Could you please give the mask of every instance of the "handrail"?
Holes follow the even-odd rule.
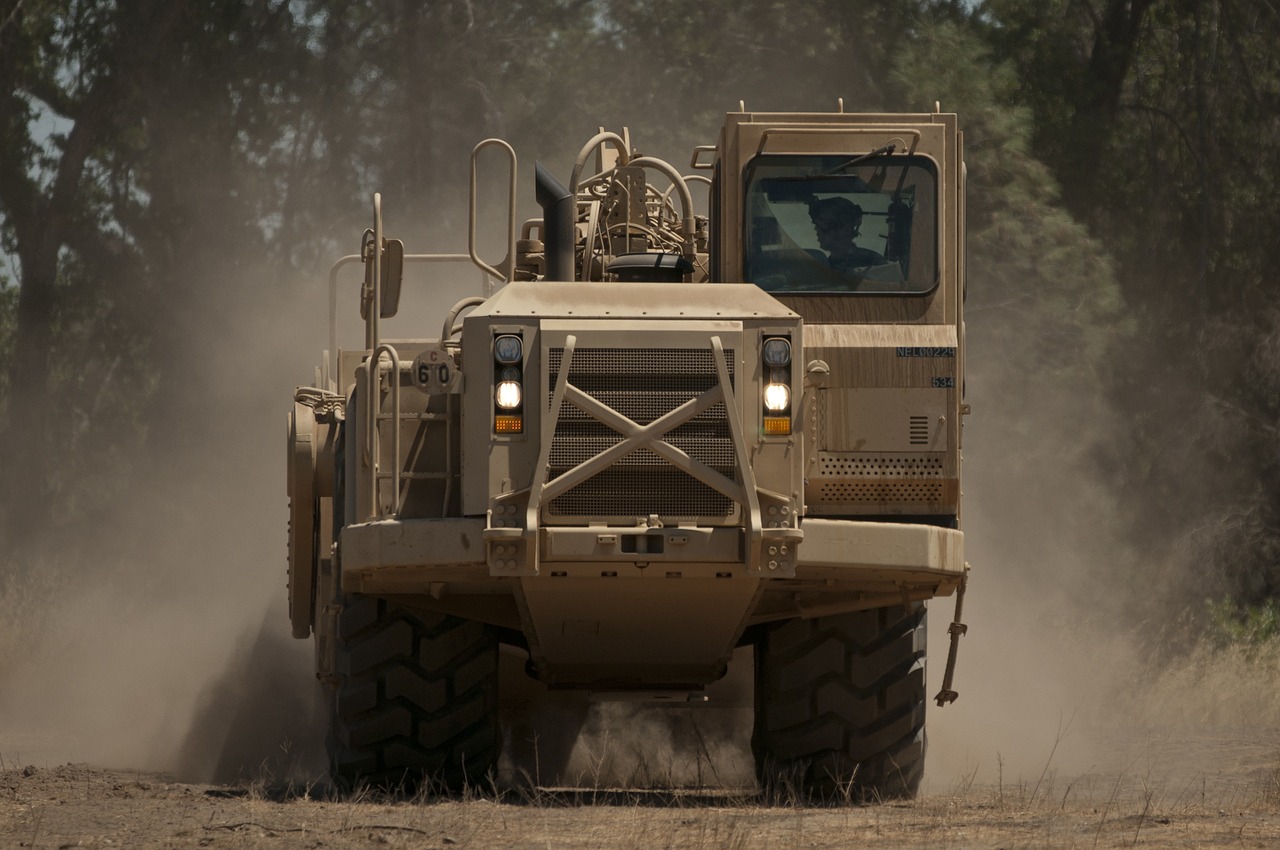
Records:
[[[337,385],[338,366],[337,359],[338,353],[337,332],[338,272],[343,266],[363,260],[359,253],[340,257],[331,268],[329,275],[329,342],[327,355],[330,366],[330,381],[333,386],[325,388],[335,392],[339,389]],[[445,263],[450,262],[471,262],[470,254],[440,254],[406,254],[403,258],[405,262]]]
[[[694,169],[705,170],[710,170],[714,168],[714,157],[711,162],[703,163],[700,160],[700,154],[704,152],[710,152],[714,154],[717,150],[717,145],[699,145],[701,146],[694,146],[690,162],[690,167]]]
[[[453,489],[455,474],[454,465],[455,455],[454,448],[453,415],[455,400],[455,394],[446,394],[445,435],[446,450],[445,455],[445,481],[441,507],[441,517],[448,517]]]
[[[376,346],[366,362],[368,373],[368,409],[369,436],[367,447],[369,452],[371,519],[379,519],[383,516],[379,496],[379,480],[382,476],[379,470],[380,439],[378,425],[381,420],[390,418],[394,423],[392,445],[393,460],[391,476],[393,483],[392,516],[398,515],[401,509],[400,416],[400,360],[394,347],[386,342]],[[391,360],[391,417],[380,416],[381,370],[381,359],[384,354]]]
[[[515,259],[515,226],[517,174],[517,157],[511,145],[502,139],[491,138],[480,141],[471,152],[470,168],[469,245],[469,256],[472,262],[483,271],[506,283],[512,281]],[[507,254],[496,267],[490,265],[479,257],[476,245],[477,213],[477,175],[478,171],[477,164],[478,156],[483,148],[497,146],[503,149],[508,155],[510,162],[508,213]]]
[[[372,263],[372,282],[371,306],[367,313],[365,349],[372,349],[377,345],[380,338],[381,292],[381,269],[383,245],[383,235],[380,193],[375,192],[373,196],[374,226],[374,237]]]
[[[331,268],[329,278],[329,345],[326,358],[332,359],[332,367],[330,371],[330,380],[333,386],[324,388],[333,391],[337,391],[337,355],[337,273],[340,268],[350,263],[362,260],[361,255],[347,255],[340,258]]]

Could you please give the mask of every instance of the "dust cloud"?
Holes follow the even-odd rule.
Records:
[[[178,423],[196,437],[169,441],[183,450],[137,459],[132,493],[79,537],[42,541],[22,565],[3,574],[0,589],[6,612],[0,634],[0,759],[45,767],[69,761],[169,771],[186,780],[315,779],[323,776],[325,731],[313,669],[312,642],[291,639],[286,608],[287,526],[284,426],[295,386],[311,384],[327,340],[327,268],[304,283],[264,282],[253,300],[190,346],[211,384],[192,388],[202,422]],[[401,335],[436,335],[446,310],[461,296],[478,290],[478,275],[441,274],[430,284],[416,268],[406,272],[407,309],[431,317]],[[339,301],[339,344],[351,348],[361,340],[355,305],[360,269],[346,268]],[[400,233],[414,246],[412,228],[397,228]]]
[[[728,674],[686,703],[595,701],[581,694],[550,692],[526,679],[520,705],[510,707],[504,725],[504,751],[498,767],[500,783],[517,787],[529,784],[592,788],[707,788],[752,789],[756,781],[750,743],[752,721],[753,655],[749,646],[735,651]],[[506,669],[504,687],[518,670]]]
[[[939,794],[973,786],[1034,786],[1059,777],[1133,773],[1139,763],[1151,775],[1188,777],[1214,775],[1235,752],[1190,744],[1208,739],[1272,741],[1280,716],[1274,695],[1280,688],[1280,660],[1274,652],[1224,652],[1201,647],[1188,653],[1164,644],[1181,626],[1173,620],[1203,608],[1203,599],[1190,597],[1179,578],[1193,569],[1190,555],[1160,556],[1134,550],[1122,518],[1125,493],[1107,480],[1096,450],[1129,427],[1095,385],[1036,381],[988,341],[1001,317],[996,307],[970,310],[968,399],[974,404],[964,432],[966,557],[972,567],[956,681],[960,700],[947,708],[930,707],[925,791]],[[939,598],[930,604],[930,693],[940,686],[955,600]],[[1177,458],[1177,451],[1150,447],[1153,457]]]
[[[1046,767],[1072,773],[1090,769],[1100,756],[1092,728],[1132,667],[1134,644],[1122,610],[1112,610],[1120,596],[1106,567],[1124,547],[1109,509],[1110,497],[1092,471],[1088,446],[1114,426],[1104,400],[1084,387],[1060,387],[1045,392],[1023,381],[983,341],[985,323],[1001,318],[977,311],[968,321],[969,356],[968,398],[974,407],[964,431],[964,526],[971,576],[963,614],[969,633],[961,638],[955,686],[960,700],[944,709],[930,705],[930,748],[925,780],[930,790],[945,791],[952,782],[973,776],[979,783],[1034,778]],[[930,602],[930,696],[940,684],[949,646],[948,626],[954,613],[954,597]]]
[[[46,767],[69,761],[172,771],[182,779],[205,781],[265,778],[316,780],[323,774],[324,723],[312,671],[311,643],[291,640],[284,605],[286,527],[284,421],[294,386],[308,382],[326,339],[324,275],[266,299],[225,338],[200,342],[220,383],[207,388],[208,442],[186,457],[153,457],[135,500],[118,506],[106,539],[51,543],[24,579],[6,578],[0,697],[0,759]],[[1033,782],[1046,773],[1080,774],[1114,762],[1116,736],[1167,741],[1209,724],[1239,726],[1280,723],[1275,701],[1277,661],[1195,656],[1175,668],[1151,670],[1147,615],[1135,602],[1136,570],[1159,576],[1166,569],[1127,551],[1115,519],[1117,494],[1105,487],[1088,452],[1091,443],[1124,426],[1092,387],[1036,387],[998,352],[984,347],[985,325],[1006,320],[974,309],[969,320],[969,400],[975,405],[965,430],[966,554],[973,566],[956,685],[961,700],[945,710],[930,706],[926,791],[942,794],[964,783]],[[679,711],[615,704],[551,710],[508,729],[502,767],[510,776],[542,770],[527,754],[529,739],[551,744],[555,781],[604,785],[751,785],[749,657],[738,653],[726,689],[709,707]],[[386,327],[388,337],[435,336],[447,307],[480,289],[479,276],[470,267],[407,286],[401,316]],[[941,685],[953,599],[931,603],[929,694]],[[388,211],[388,235],[405,237],[407,251],[458,249],[418,238]],[[353,289],[347,280],[339,304],[345,340],[352,341]],[[563,723],[583,729],[575,741],[550,741]]]
[[[314,359],[323,343],[323,314],[293,309],[294,325],[275,312],[288,305],[278,294],[261,299],[219,338],[193,341],[216,383],[200,388],[202,423],[183,423],[201,438],[180,455],[139,457],[132,498],[115,506],[86,539],[44,540],[18,577],[11,577],[4,596],[11,622],[0,702],[0,751],[5,759],[43,765],[71,760],[170,771],[206,704],[234,692],[208,693],[228,669],[253,657],[249,678],[274,677],[275,687],[289,690],[298,680],[279,673],[288,667],[307,674],[306,646],[287,643],[287,619],[283,611],[287,515],[284,485],[283,423],[293,384],[311,372],[301,364],[294,337],[306,337],[306,360]],[[199,733],[212,751],[228,735],[235,716],[205,717]],[[275,624],[265,650],[250,640],[268,621]],[[194,778],[210,778],[212,768],[190,766]],[[238,768],[255,769],[263,755]]]

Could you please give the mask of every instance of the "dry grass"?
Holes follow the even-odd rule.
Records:
[[[1256,645],[1238,644],[1220,648],[1202,644],[1177,664],[1134,681],[1125,698],[1118,700],[1117,708],[1136,725],[1176,730],[1193,730],[1208,727],[1280,727],[1280,639]]]
[[[1173,785],[1141,772],[1086,775],[1062,784],[1053,780],[962,790],[907,803],[813,808],[765,803],[751,792],[531,789],[519,795],[478,789],[451,799],[423,795],[403,800],[365,792],[339,801],[317,787],[238,786],[223,788],[172,784],[159,777],[75,766],[27,771],[7,765],[0,778],[0,839],[5,846],[280,847],[637,848],[893,847],[897,848],[978,847],[1108,848],[1149,847],[1275,847],[1280,838],[1276,775],[1208,792],[1208,783]]]
[[[0,846],[262,847],[605,848],[939,848],[1280,847],[1280,741],[1272,731],[1231,734],[1166,737],[1121,736],[1110,740],[1116,764],[1069,777],[1060,776],[1051,757],[1030,778],[997,776],[995,783],[976,784],[973,772],[958,776],[947,791],[908,802],[810,807],[788,798],[764,799],[751,787],[685,786],[669,781],[690,768],[673,762],[665,776],[648,759],[633,764],[652,785],[626,787],[611,778],[609,784],[561,788],[487,784],[448,798],[425,789],[411,796],[391,796],[366,790],[339,799],[322,782],[283,784],[266,773],[251,782],[217,787],[173,783],[160,776],[75,766],[31,770],[0,759]],[[593,755],[601,765],[610,757],[603,742]],[[716,770],[703,755],[703,771]]]

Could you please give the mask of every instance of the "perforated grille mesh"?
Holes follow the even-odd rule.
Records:
[[[638,424],[646,425],[717,386],[716,367],[711,349],[616,349],[584,348],[575,350],[568,382],[601,403]],[[724,517],[734,514],[735,502],[652,452],[641,448],[549,502],[548,513],[553,516],[634,517],[650,515]],[[623,436],[570,403],[562,403],[550,455],[548,475],[549,481],[619,443]],[[661,439],[733,480],[737,459],[723,403],[718,403],[670,431]],[[561,369],[564,349],[552,348],[548,352],[549,402]],[[731,383],[734,377],[734,351],[725,350]]]
[[[639,450],[626,459],[635,463],[614,465],[566,492],[551,502],[551,514],[559,516],[619,516],[638,517],[653,514],[665,516],[727,516],[733,512],[734,502],[647,450]]]
[[[716,370],[712,351],[709,347],[692,349],[575,348],[571,377],[592,375],[597,376],[609,376],[616,381],[642,378],[644,370],[660,370],[666,376],[682,375],[705,376],[714,382]],[[553,386],[563,358],[563,348],[551,348],[548,353],[548,366]],[[734,350],[724,349],[731,380],[734,373]]]
[[[886,454],[818,452],[817,500],[821,502],[832,503],[886,504],[893,503],[939,503],[946,499],[943,454]]]
[[[702,462],[731,476],[735,465],[735,453],[725,420],[724,405],[718,402],[705,413],[678,426],[662,439]],[[550,465],[557,474],[592,458],[619,442],[621,438],[616,432],[595,420],[577,418],[572,421],[565,415],[571,406],[564,403],[555,441],[551,445]],[[647,461],[641,452],[632,457],[625,458],[622,463],[632,465],[668,464],[666,460],[651,452]]]

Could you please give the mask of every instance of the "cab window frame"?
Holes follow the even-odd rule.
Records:
[[[740,240],[743,277],[772,294],[788,297],[826,297],[839,296],[924,298],[936,293],[942,279],[943,253],[941,249],[942,207],[943,202],[939,176],[942,170],[937,160],[928,154],[883,154],[857,162],[850,172],[851,181],[856,175],[855,170],[881,168],[921,168],[928,176],[932,192],[932,215],[930,237],[932,241],[932,277],[925,280],[913,281],[909,269],[904,282],[908,285],[915,283],[921,288],[831,288],[809,289],[784,287],[768,288],[752,278],[757,276],[753,265],[758,248],[752,232],[758,224],[752,210],[754,196],[765,190],[755,188],[760,180],[777,178],[757,176],[760,164],[785,165],[786,161],[819,163],[819,167],[836,168],[842,163],[859,157],[859,153],[764,153],[753,156],[743,167],[741,190],[743,200]],[[822,171],[813,175],[813,182],[828,178],[821,177]],[[852,193],[827,192],[828,196],[844,196]],[[797,184],[804,184],[804,174],[795,178]],[[913,231],[919,227],[913,211]],[[800,248],[812,255],[814,250]],[[911,171],[899,172],[905,177]]]

